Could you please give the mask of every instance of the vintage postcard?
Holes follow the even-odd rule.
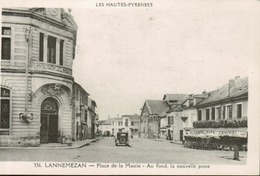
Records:
[[[108,175],[176,175],[259,175],[259,141],[260,71],[260,0],[228,0],[224,1],[182,0],[169,1],[165,0],[126,0],[122,1],[108,0],[82,1],[78,0],[56,1],[24,1],[16,0],[11,2],[1,1],[1,108],[0,125],[0,174],[87,175],[103,174]]]

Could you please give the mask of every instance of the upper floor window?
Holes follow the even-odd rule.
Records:
[[[85,110],[85,116],[84,119],[86,123],[88,120],[88,112],[89,111]]]
[[[198,110],[198,121],[201,121],[202,119],[202,110]]]
[[[40,35],[39,38],[39,61],[42,61],[43,63],[43,59],[44,45],[44,34],[42,33],[38,34]]]
[[[6,89],[1,87],[1,110],[0,123],[0,135],[2,134],[7,135],[5,134],[9,134],[10,122],[10,90]],[[1,130],[1,129],[8,130],[6,131]]]
[[[232,118],[232,105],[228,105],[227,108],[227,118],[230,119]]]
[[[211,110],[211,119],[214,120],[215,120],[215,108],[214,106]]]
[[[125,119],[125,126],[128,127],[128,119]]]
[[[1,55],[1,59],[4,60],[10,60],[11,58],[11,28],[9,27],[2,27],[2,40]]]
[[[48,37],[47,57],[47,61],[48,63],[52,63],[55,64],[56,62],[56,38],[51,36]]]
[[[173,125],[173,116],[168,116],[168,125]]]
[[[226,106],[223,106],[223,119],[225,119],[226,115]]]
[[[134,126],[134,122],[131,122],[131,126]]]
[[[44,33],[40,33],[39,36],[39,61],[43,62],[44,60],[44,58],[48,60],[44,62],[62,65],[64,64],[64,40],[61,40],[56,38],[52,36],[47,36],[49,35],[43,36],[45,35]],[[47,47],[47,48],[44,47],[48,46]],[[48,53],[43,53],[46,52]]]
[[[206,120],[209,120],[210,118],[210,109],[206,109]]]
[[[221,119],[221,107],[217,107],[216,110],[216,116],[217,114],[216,118],[218,119]]]
[[[237,104],[237,118],[242,118],[242,104]]]
[[[64,44],[64,40],[61,40],[60,43],[60,59],[59,57],[60,61],[60,63],[59,61],[60,65],[63,65],[63,52]]]

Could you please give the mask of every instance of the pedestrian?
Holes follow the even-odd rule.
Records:
[[[236,146],[234,152],[234,158],[232,159],[239,161],[239,148],[240,147]]]

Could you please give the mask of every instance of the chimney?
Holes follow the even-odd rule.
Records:
[[[194,100],[193,105],[196,105],[197,101],[197,99],[195,97]]]
[[[236,80],[240,78],[240,76],[236,76],[235,79]]]
[[[234,79],[230,79],[229,82],[229,87],[231,90],[232,86],[233,88],[235,84],[235,80]]]
[[[231,79],[229,80],[228,89],[228,97],[230,97],[231,90],[234,86],[235,84],[235,79]]]

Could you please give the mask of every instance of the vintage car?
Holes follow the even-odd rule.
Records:
[[[129,145],[128,133],[126,132],[118,132],[115,140],[115,144],[116,146],[121,145]]]

